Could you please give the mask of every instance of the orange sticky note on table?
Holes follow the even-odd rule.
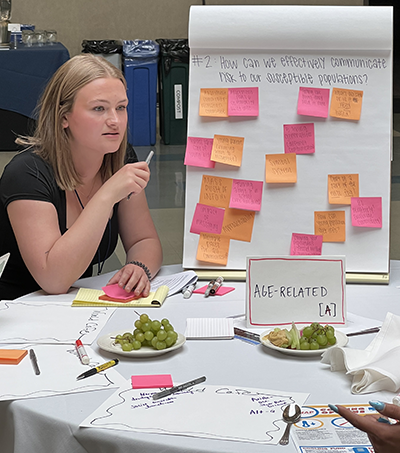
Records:
[[[240,167],[241,166],[244,143],[244,137],[239,137],[220,135],[214,135],[212,151],[211,156],[211,160],[217,162],[224,164]]]
[[[323,235],[323,242],[344,242],[346,237],[345,224],[345,211],[314,211],[314,229],[315,235]]]
[[[382,228],[382,197],[361,197],[359,198],[351,198],[351,209],[352,225],[358,227]]]
[[[330,111],[330,116],[333,117],[350,120],[359,120],[361,115],[362,102],[363,98],[363,91],[353,90],[338,88],[333,88],[332,91]]]
[[[228,89],[222,88],[206,88],[208,89],[202,88],[204,89],[200,89],[200,96],[199,115],[207,117],[228,117]]]
[[[172,377],[169,373],[164,375],[139,375],[131,376],[131,382],[133,390],[134,389],[151,388],[169,388],[173,387]]]
[[[221,235],[225,236],[231,239],[249,242],[251,241],[255,216],[255,212],[253,211],[242,210],[240,209],[229,208],[225,210],[224,220],[222,227]]]
[[[29,350],[9,349],[0,349],[0,364],[19,364],[23,358],[27,355],[28,351]]]
[[[297,175],[296,154],[288,153],[290,154],[267,154],[266,156],[265,179],[266,183],[297,183]]]
[[[201,233],[198,246],[196,258],[197,260],[217,264],[226,265],[227,263],[229,250],[230,238],[219,235],[205,233]]]
[[[359,174],[338,174],[336,175],[328,175],[328,195],[330,204],[341,204],[350,205],[352,197],[359,197]]]
[[[219,177],[215,176],[203,175],[200,193],[199,202],[206,205],[218,207],[223,208],[228,208],[230,202],[232,185],[233,179],[229,178]]]

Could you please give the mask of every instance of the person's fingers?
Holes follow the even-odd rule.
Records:
[[[373,407],[380,413],[388,417],[398,420],[400,420],[400,407],[396,405],[388,403],[384,403],[380,401],[370,401],[369,404]]]

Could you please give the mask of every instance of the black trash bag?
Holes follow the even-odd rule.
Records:
[[[189,54],[188,39],[181,39],[156,39],[156,41],[160,46],[160,52],[162,56],[164,67],[165,73],[168,74],[171,68],[171,62],[178,62],[189,63]]]
[[[122,47],[123,49],[122,41],[118,40],[82,40],[82,53],[105,54],[122,54]]]

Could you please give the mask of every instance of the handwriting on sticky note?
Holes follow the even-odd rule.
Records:
[[[205,233],[201,233],[198,246],[196,259],[199,261],[203,261],[216,264],[226,265],[227,263],[229,250],[230,238],[219,235]]]
[[[199,115],[207,117],[228,117],[228,89],[222,88],[214,89],[216,88],[210,88],[206,89],[200,89],[200,98]]]
[[[245,88],[228,88],[228,116],[258,116],[259,112],[259,104],[258,87],[249,87]]]
[[[305,123],[303,124],[294,124],[284,125],[284,145],[285,153],[308,154],[316,152],[315,150],[314,123]]]
[[[322,247],[323,239],[322,235],[300,234],[296,233],[292,233],[292,238],[291,242],[290,255],[321,255],[322,251]]]
[[[359,196],[359,174],[339,174],[337,175],[328,175],[328,196],[330,204],[342,204],[351,205],[351,198]]]
[[[239,167],[241,166],[244,143],[244,137],[239,137],[218,135],[214,135],[213,145],[212,149],[211,160],[225,164],[234,166]]]
[[[359,198],[351,198],[351,209],[352,225],[358,227],[382,228],[382,197],[361,197]]]
[[[206,168],[215,168],[215,162],[211,161],[211,153],[212,149],[213,139],[198,137],[188,137],[187,141],[185,157],[184,164],[194,166]]]
[[[300,87],[299,90],[297,111],[298,115],[303,115],[326,118],[328,117],[329,105],[329,89],[317,88],[304,87]]]
[[[263,181],[256,181],[233,179],[230,203],[229,206],[231,208],[244,209],[254,211],[260,211],[261,207],[262,196],[263,188]]]
[[[198,203],[196,207],[191,226],[190,231],[192,233],[199,234],[203,232],[216,234],[220,234],[221,232],[224,215],[224,209]]]
[[[206,205],[224,208],[228,208],[230,200],[232,184],[233,180],[231,178],[217,177],[213,176],[203,175],[201,187],[200,196],[199,202]]]
[[[346,237],[345,230],[345,211],[316,211],[314,214],[314,229],[315,235],[323,235],[323,242],[344,242]]]
[[[330,116],[343,119],[354,120],[359,120],[361,115],[362,102],[363,98],[363,91],[351,90],[345,89],[333,88],[332,91],[331,103],[330,112]]]
[[[267,154],[266,156],[265,179],[266,183],[297,183],[297,175],[296,154]]]
[[[222,227],[221,235],[228,237],[228,238],[243,241],[250,242],[252,237],[253,228],[255,217],[255,211],[247,211],[240,209],[227,208],[225,211],[224,219]]]

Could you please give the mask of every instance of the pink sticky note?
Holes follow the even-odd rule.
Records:
[[[117,284],[111,284],[113,285],[109,285],[102,287],[102,289],[107,296],[114,299],[126,300],[127,299],[132,299],[133,295],[133,293],[128,293],[122,288]]]
[[[172,377],[168,374],[164,375],[141,375],[131,376],[132,389],[151,388],[168,388],[173,387]]]
[[[215,168],[215,162],[210,160],[213,142],[213,139],[208,138],[194,137],[188,137],[187,142],[184,164],[187,165],[200,167],[207,168]]]
[[[292,239],[291,244],[290,255],[321,255],[322,253],[323,236],[321,235],[302,234],[292,233]]]
[[[328,117],[329,107],[329,100],[330,90],[321,88],[300,87],[299,90],[297,113],[299,115],[303,115],[326,118]]]
[[[245,88],[228,88],[228,116],[259,116],[259,104],[258,87],[249,87]]]
[[[260,211],[261,207],[262,196],[263,188],[263,181],[256,181],[233,179],[230,202],[229,207],[232,208],[242,209],[254,211]]]
[[[221,296],[226,294],[234,290],[235,289],[234,287],[220,286],[214,295],[217,295]],[[207,288],[208,285],[206,285],[193,291],[193,293],[200,294],[205,294],[205,292]]]
[[[220,234],[222,229],[222,225],[224,216],[224,209],[197,203],[191,226],[190,232],[196,234],[205,233]]]
[[[285,153],[308,154],[315,153],[315,146],[314,123],[305,123],[303,124],[292,124],[284,125],[284,147]]]
[[[351,211],[352,225],[358,227],[382,228],[382,197],[351,197]]]

